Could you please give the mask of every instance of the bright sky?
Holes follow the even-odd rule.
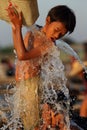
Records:
[[[36,22],[37,24],[44,25],[45,19],[47,14],[51,7],[55,6],[56,5],[60,5],[60,4],[69,6],[74,11],[76,15],[77,23],[76,22],[76,27],[73,33],[68,36],[69,37],[70,37],[76,40],[76,41],[81,43],[82,42],[86,41],[87,39],[87,0],[36,0],[38,1],[39,15],[40,13],[38,20]],[[13,45],[12,40],[11,26],[7,23],[1,20],[0,23],[0,46],[2,46]],[[23,32],[25,33],[26,32],[26,28],[23,28]]]

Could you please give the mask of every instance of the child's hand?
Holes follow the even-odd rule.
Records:
[[[22,12],[18,12],[15,7],[16,6],[13,6],[11,2],[10,2],[6,10],[7,10],[8,15],[12,25],[12,27],[14,30],[19,27],[20,29],[22,26]]]

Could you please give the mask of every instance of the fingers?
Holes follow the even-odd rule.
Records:
[[[13,16],[14,16],[15,13],[14,12],[13,8],[8,8],[7,11],[8,11],[8,15]]]
[[[12,6],[13,5],[11,1],[7,1],[9,2],[9,6]]]
[[[19,16],[17,9],[16,11],[17,6],[15,5],[13,6],[12,2],[9,1],[9,4],[7,8],[6,7],[6,11],[8,11],[8,15],[12,15],[12,16],[16,15]]]
[[[17,11],[15,6],[13,6],[13,5],[10,1],[9,4],[6,10],[11,23],[15,25],[13,26],[20,26],[21,28],[22,24],[22,12],[19,12]]]
[[[14,5],[10,0],[8,1],[9,3],[8,7],[9,6],[14,6],[15,8],[19,8],[18,7],[15,3]]]
[[[22,20],[22,12],[19,12],[19,19]]]

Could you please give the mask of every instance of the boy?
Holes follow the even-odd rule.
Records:
[[[23,121],[25,130],[30,130],[33,125],[37,122],[39,118],[39,114],[38,97],[38,92],[39,78],[41,71],[41,65],[43,60],[42,58],[49,53],[50,53],[50,49],[54,48],[55,45],[54,44],[56,40],[64,36],[65,34],[73,32],[75,27],[76,21],[75,15],[71,9],[64,5],[57,6],[52,8],[48,13],[45,24],[41,29],[40,31],[36,33],[32,31],[27,33],[24,39],[23,41],[23,39],[21,30],[22,28],[22,12],[18,13],[14,13],[13,4],[12,6],[8,6],[8,10],[7,8],[9,18],[10,18],[12,25],[12,29],[14,45],[15,49],[17,54],[18,60],[16,67],[16,72],[15,77],[16,75],[16,81],[21,82],[22,80],[25,85],[24,87],[18,86],[22,89],[25,102],[30,102],[26,104],[28,105],[24,109],[22,105],[21,107],[26,111],[24,112],[25,116],[22,116]],[[43,121],[44,122],[45,120],[45,125],[43,125],[42,130],[46,130],[52,124],[47,124],[47,123],[42,113]],[[44,104],[43,106],[43,110],[42,110],[45,116],[44,106],[45,106]],[[24,94],[24,92],[27,87],[28,89]],[[46,103],[46,106],[48,107],[50,106]],[[31,98],[32,95],[32,100]],[[27,97],[26,95],[27,93]],[[29,110],[29,114],[28,112]]]

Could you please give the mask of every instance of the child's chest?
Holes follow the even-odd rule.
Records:
[[[41,38],[38,38],[34,39],[33,43],[33,47],[36,48],[43,45],[43,40]]]

